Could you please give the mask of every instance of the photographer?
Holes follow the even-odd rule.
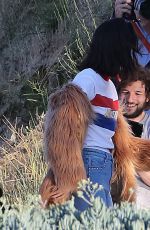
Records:
[[[128,20],[134,20],[134,24],[133,25],[136,31],[136,33],[139,39],[139,44],[141,55],[137,55],[139,64],[143,65],[142,66],[150,68],[150,0],[116,0],[115,3],[115,17],[119,18],[123,17]]]

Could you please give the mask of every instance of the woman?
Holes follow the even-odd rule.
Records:
[[[104,23],[98,27],[93,36],[88,54],[87,56],[79,68],[81,72],[79,72],[73,81],[73,83],[80,87],[86,94],[96,115],[96,117],[93,124],[89,125],[86,137],[84,141],[83,150],[83,159],[87,175],[93,183],[103,184],[104,189],[95,196],[100,196],[108,207],[112,205],[112,202],[110,192],[110,181],[112,176],[113,164],[112,150],[114,149],[113,138],[115,132],[118,107],[118,96],[114,85],[111,80],[113,76],[120,76],[120,80],[122,78],[122,74],[126,76],[133,71],[136,66],[135,50],[138,53],[137,41],[133,31],[131,25],[122,20],[115,19]],[[87,205],[84,201],[77,197],[74,202],[79,209],[84,210]]]
[[[115,133],[118,107],[118,96],[114,85],[111,79],[115,76],[121,80],[122,76],[132,76],[132,71],[137,67],[137,62],[135,52],[138,52],[138,42],[131,24],[126,22],[122,19],[112,19],[101,24],[94,33],[89,50],[86,57],[79,67],[80,71],[71,83],[59,90],[51,96],[45,126],[45,133],[46,155],[49,165],[49,170],[41,186],[40,190],[43,206],[46,207],[52,203],[61,203],[70,198],[70,195],[76,191],[78,182],[82,179],[89,177],[92,182],[97,183],[103,186],[104,190],[95,195],[103,199],[107,207],[112,207],[112,202],[110,192],[110,181],[112,176],[113,164],[113,158],[112,153],[114,146],[112,139]],[[75,207],[82,211],[88,207],[88,204],[81,199],[75,196]],[[90,124],[91,115],[90,108],[94,111],[95,116]]]

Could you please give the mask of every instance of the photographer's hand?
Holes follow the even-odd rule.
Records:
[[[132,4],[132,0],[116,0],[115,3],[115,17],[119,18],[123,17],[123,14],[126,13],[131,14]]]

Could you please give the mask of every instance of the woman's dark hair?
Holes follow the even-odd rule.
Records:
[[[116,18],[104,22],[97,28],[93,36],[90,46],[89,51],[87,55],[81,64],[78,70],[82,70],[86,68],[91,68],[103,76],[104,75],[114,76],[117,74],[127,74],[132,71],[137,64],[137,60],[136,57],[135,52],[138,52],[138,41],[131,24],[123,19]]]
[[[141,16],[148,20],[150,20],[150,0],[145,0],[145,1],[141,3],[140,10],[139,12]]]

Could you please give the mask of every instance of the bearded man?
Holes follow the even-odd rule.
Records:
[[[144,110],[149,107],[150,99],[150,71],[140,68],[136,73],[132,81],[127,80],[121,83],[119,87],[119,95],[120,101],[124,108],[124,115],[127,119],[132,128],[132,130],[135,135],[145,139],[150,139],[150,115]],[[148,172],[138,172],[138,178],[137,176],[138,183],[138,187],[137,192],[139,191],[139,193],[137,193],[137,197],[139,196],[139,202],[144,203],[143,199],[145,199],[148,193],[150,197],[150,171]],[[141,188],[143,192],[146,196],[142,196]],[[148,205],[150,208],[150,202]]]
[[[121,103],[124,107],[124,116],[128,119],[129,123],[134,124],[134,122],[141,124],[143,127],[142,132],[140,136],[145,139],[150,139],[150,115],[147,114],[145,110],[148,106],[150,101],[150,71],[146,70],[142,69],[138,69],[134,78],[134,80],[130,81],[127,80],[121,83],[119,87],[119,95]]]

